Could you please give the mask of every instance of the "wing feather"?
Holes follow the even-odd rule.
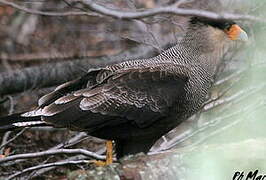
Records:
[[[84,79],[72,82],[61,86],[54,92],[41,99],[40,103],[43,107],[43,111],[44,120],[62,125],[63,121],[67,121],[69,126],[75,129],[91,128],[96,129],[103,126],[110,125],[115,125],[127,122],[133,123],[142,128],[149,126],[158,119],[167,115],[178,99],[184,95],[184,88],[190,73],[185,66],[178,65],[171,63],[159,63],[150,67],[146,65],[132,68],[113,68],[116,70],[104,69],[98,70],[92,73]],[[72,120],[66,120],[70,115]],[[79,87],[75,87],[78,83]],[[55,117],[61,117],[56,119]]]
[[[183,67],[174,67],[171,63],[171,66],[166,66],[154,68],[130,69],[122,70],[113,74],[111,78],[108,79],[107,83],[90,91],[82,93],[83,99],[80,105],[80,109],[91,111],[95,113],[100,113],[104,115],[108,115],[122,117],[133,121],[142,128],[147,126],[157,119],[153,116],[162,117],[167,113],[173,104],[184,92],[184,86],[188,78],[183,74],[181,75],[177,69]],[[143,120],[148,118],[145,118],[139,116],[153,117],[153,119]],[[118,109],[123,109],[124,113]]]

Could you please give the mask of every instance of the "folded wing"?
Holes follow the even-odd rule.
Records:
[[[169,112],[174,105],[184,94],[184,88],[189,76],[189,72],[186,67],[170,63],[161,63],[150,67],[144,66],[140,67],[116,69],[114,72],[107,69],[98,70],[90,72],[84,77],[80,79],[61,86],[40,100],[41,113],[43,120],[56,126],[66,127],[74,129],[83,130],[94,131],[105,126],[115,126],[124,123],[131,123],[136,125],[140,128],[144,128],[149,126],[161,117],[167,116]]]

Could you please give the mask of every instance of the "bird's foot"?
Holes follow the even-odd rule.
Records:
[[[97,166],[105,166],[109,165],[113,163],[113,146],[112,141],[108,140],[106,143],[106,161],[102,161],[98,160],[93,161],[93,163]]]

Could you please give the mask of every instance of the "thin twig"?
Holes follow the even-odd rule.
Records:
[[[11,132],[12,131],[8,131],[4,134],[1,145],[0,146],[0,154],[3,154],[4,150],[4,147],[13,141],[23,133],[26,129],[26,128],[24,129],[20,132],[14,136],[14,137],[9,140],[8,139]],[[14,101],[12,97],[13,96],[7,96],[7,98],[9,101],[10,102],[9,115],[12,114],[13,114],[14,110]]]
[[[255,17],[250,15],[246,15],[227,13],[217,13],[209,11],[192,9],[179,8],[175,6],[171,5],[170,6],[160,7],[149,9],[142,11],[131,11],[115,10],[107,8],[96,3],[92,0],[75,0],[87,6],[87,8],[91,10],[100,14],[108,16],[119,19],[137,19],[144,18],[160,14],[172,14],[176,15],[193,16],[203,17],[218,20],[224,19],[231,20],[248,20],[262,22],[266,22],[266,20],[261,18]]]
[[[54,150],[62,148],[66,148],[76,144],[80,142],[86,138],[87,136],[87,134],[83,132],[81,132],[77,134],[73,137],[67,141],[59,144],[47,150]],[[4,165],[6,166],[13,166],[15,164],[21,163],[26,160],[24,159],[19,159],[21,160],[11,161],[13,162],[8,162],[8,163]],[[101,153],[95,152],[98,154],[103,154]]]
[[[9,112],[8,111],[9,115],[10,115],[14,113],[14,101],[12,97],[13,96],[7,96],[7,98],[8,98],[10,103]]]
[[[79,16],[83,15],[92,16],[99,16],[96,14],[85,12],[77,11],[61,12],[49,12],[41,11],[34,9],[32,9],[24,7],[12,2],[4,0],[0,0],[0,3],[6,5],[10,6],[14,8],[25,12],[31,14],[46,16]]]
[[[94,161],[90,160],[77,160],[75,161],[68,160],[64,161],[61,161],[53,163],[49,163],[35,166],[28,168],[25,169],[12,175],[7,178],[7,180],[10,180],[15,178],[16,177],[28,172],[44,168],[46,168],[54,166],[61,166],[73,164],[75,165],[78,164],[92,163]]]
[[[25,132],[28,128],[29,130],[29,127],[26,127],[24,128],[12,138],[6,142],[2,144],[1,143],[0,149],[1,149],[12,142]]]
[[[3,148],[6,144],[8,141],[8,139],[10,135],[11,131],[7,131],[4,135],[2,139],[2,142],[0,146],[0,155],[3,154],[4,150],[4,148]]]
[[[49,150],[53,150],[62,148],[66,148],[74,145],[82,141],[89,136],[84,132],[81,132],[77,134],[72,138],[65,142],[59,144],[49,149]]]
[[[195,0],[179,0],[176,2],[175,3],[173,6],[178,7],[183,4],[192,2]]]
[[[51,131],[66,131],[66,129],[64,128],[58,128],[50,126],[38,126],[36,127],[31,127],[31,129],[29,130],[34,131],[39,131],[37,132],[44,131],[48,132]]]
[[[0,164],[9,161],[13,161],[19,159],[34,158],[46,156],[50,155],[61,154],[81,154],[86,156],[89,157],[96,159],[100,159],[101,160],[105,159],[105,156],[101,155],[99,155],[95,153],[82,149],[56,149],[54,150],[50,150],[39,152],[30,153],[14,155],[3,158],[0,159]]]
[[[226,89],[219,93],[217,97],[209,99],[209,100],[204,103],[203,103],[201,107],[202,107],[201,110],[206,111],[207,111],[213,108],[219,106],[217,105],[222,105],[218,102],[223,102],[222,104],[226,101],[225,100],[221,100],[222,98],[223,97],[230,91],[241,78],[242,77],[237,77],[234,81],[230,83]],[[226,98],[224,98],[228,100],[225,102],[230,102],[232,100],[231,96]],[[229,79],[225,78],[225,79],[230,80],[230,77]],[[225,82],[227,81],[222,81]]]
[[[45,173],[55,168],[56,168],[56,166],[52,166],[54,167],[43,168],[36,171],[32,173],[33,175],[31,176],[32,178],[37,177],[43,174],[44,173]],[[86,157],[83,155],[76,155],[78,156],[73,156],[69,158],[65,159],[68,160],[72,160],[70,161],[74,160],[78,160],[83,159]],[[95,153],[99,154],[103,154],[105,152],[105,148],[103,148],[99,150]]]
[[[36,170],[33,171],[30,176],[31,178],[31,179],[42,175],[43,174],[56,168],[56,166],[50,166],[52,167],[47,167]],[[85,159],[85,156],[81,155],[75,155],[77,156],[73,156],[66,159],[63,161],[68,161],[81,160]],[[24,177],[21,177],[21,179],[24,179]]]
[[[236,77],[240,76],[242,74],[248,70],[246,69],[242,69],[240,70],[239,70],[235,72],[228,76],[227,76],[224,78],[216,81],[214,84],[214,85],[218,86],[216,85],[220,85],[230,80],[235,78]]]
[[[266,20],[261,18],[256,17],[249,15],[236,14],[228,13],[217,13],[209,11],[192,9],[179,8],[172,5],[170,6],[160,7],[149,9],[142,11],[132,11],[132,12],[120,10],[115,10],[107,8],[96,3],[92,0],[76,0],[73,2],[79,2],[87,6],[87,8],[102,15],[108,16],[119,19],[137,19],[144,18],[161,14],[170,14],[188,16],[195,16],[209,18],[219,20],[217,19],[238,20],[246,20],[262,22],[266,23]],[[27,8],[11,2],[4,0],[0,0],[0,3],[11,6],[12,7],[18,9],[27,13],[46,16],[63,16],[86,15],[91,15],[91,13],[85,12],[64,12],[60,13],[56,12],[44,12],[32,9]]]

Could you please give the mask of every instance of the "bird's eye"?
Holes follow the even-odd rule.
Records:
[[[232,26],[232,24],[226,23],[225,26],[225,30],[229,31]]]

